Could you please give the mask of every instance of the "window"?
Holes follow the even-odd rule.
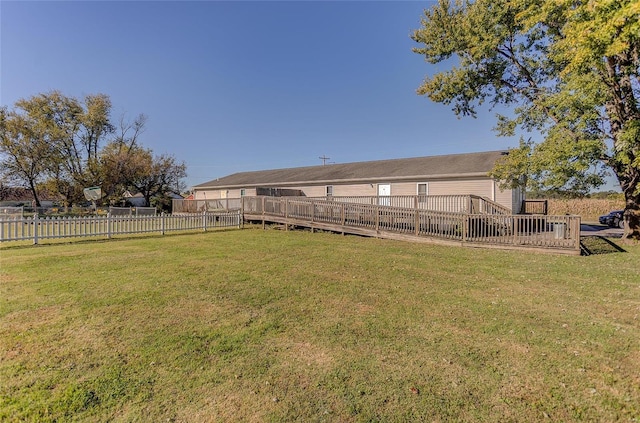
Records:
[[[428,184],[426,183],[418,183],[417,186],[417,195],[421,196],[425,196],[428,195]]]
[[[241,189],[240,192],[240,196],[243,197],[246,195],[246,189]]]
[[[329,197],[333,196],[333,186],[331,185],[327,185],[326,188],[326,196]]]

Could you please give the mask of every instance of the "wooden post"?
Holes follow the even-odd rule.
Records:
[[[573,220],[575,221],[572,236],[576,239],[574,247],[578,252],[579,255],[580,249],[580,238],[581,222],[581,218],[580,216],[576,216]]]
[[[462,235],[462,241],[465,242],[466,242],[469,228],[469,221],[470,219],[469,214],[465,214],[467,215],[463,216]]]
[[[263,231],[266,227],[265,222],[265,196],[261,197],[261,205],[262,223],[262,227]]]
[[[203,209],[202,222],[203,231],[206,232],[207,228],[206,225],[206,211],[204,210]]]
[[[34,237],[33,235],[34,240],[33,244],[35,245],[38,244],[38,226],[39,224],[38,219],[38,215],[36,212],[33,217],[33,225]]]
[[[315,202],[313,199],[311,202],[311,232],[314,233],[314,228],[313,224],[315,220]]]
[[[288,231],[288,209],[289,203],[288,198],[285,197],[285,231]]]

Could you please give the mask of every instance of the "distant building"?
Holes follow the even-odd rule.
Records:
[[[123,193],[123,197],[131,206],[136,207],[146,207],[147,205],[146,199],[145,199],[143,194],[141,193],[132,194],[130,191],[126,191]]]

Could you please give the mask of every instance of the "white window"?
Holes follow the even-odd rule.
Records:
[[[417,195],[421,196],[425,196],[428,195],[428,184],[426,183],[418,183],[417,186]]]
[[[241,189],[240,192],[240,196],[243,197],[246,195],[246,189]]]

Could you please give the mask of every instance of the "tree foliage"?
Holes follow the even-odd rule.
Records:
[[[105,175],[105,181],[109,181],[110,187],[116,187],[116,191],[122,192],[126,190],[142,193],[148,205],[152,203],[152,199],[171,193],[180,193],[184,188],[181,181],[186,175],[186,164],[177,162],[175,158],[169,155],[154,156],[152,151],[136,145],[125,145],[117,140],[106,147],[101,158]],[[114,174],[118,177],[113,178]]]
[[[21,184],[29,189],[34,198],[36,205],[41,206],[37,188],[38,184],[43,181],[46,169],[45,164],[49,159],[51,152],[42,130],[33,119],[28,116],[23,116],[3,108],[0,112],[0,149],[3,153],[0,163],[2,174],[8,182]]]
[[[0,155],[2,176],[10,182],[29,187],[39,207],[39,191],[46,190],[57,193],[69,204],[83,201],[83,188],[91,186],[102,186],[107,201],[115,201],[120,198],[125,190],[141,190],[148,202],[155,196],[179,189],[186,174],[186,166],[168,155],[154,157],[152,151],[139,146],[138,136],[144,131],[146,116],[140,115],[131,123],[122,117],[117,128],[111,123],[111,100],[105,94],[87,95],[81,100],[63,95],[57,90],[17,101],[13,110],[0,109]]]
[[[455,114],[475,116],[477,107],[483,104],[508,106],[513,111],[508,115],[498,115],[496,129],[499,134],[511,136],[528,132],[541,139],[537,142],[523,138],[519,147],[511,152],[493,171],[493,175],[508,187],[525,183],[531,188],[583,193],[602,183],[608,169],[614,172],[625,196],[626,237],[640,239],[640,5],[637,0],[490,0],[463,1],[440,0],[438,4],[424,12],[421,28],[414,31],[412,38],[423,46],[413,49],[432,64],[444,62],[451,65],[450,69],[426,77],[418,92],[434,101],[452,105]]]

